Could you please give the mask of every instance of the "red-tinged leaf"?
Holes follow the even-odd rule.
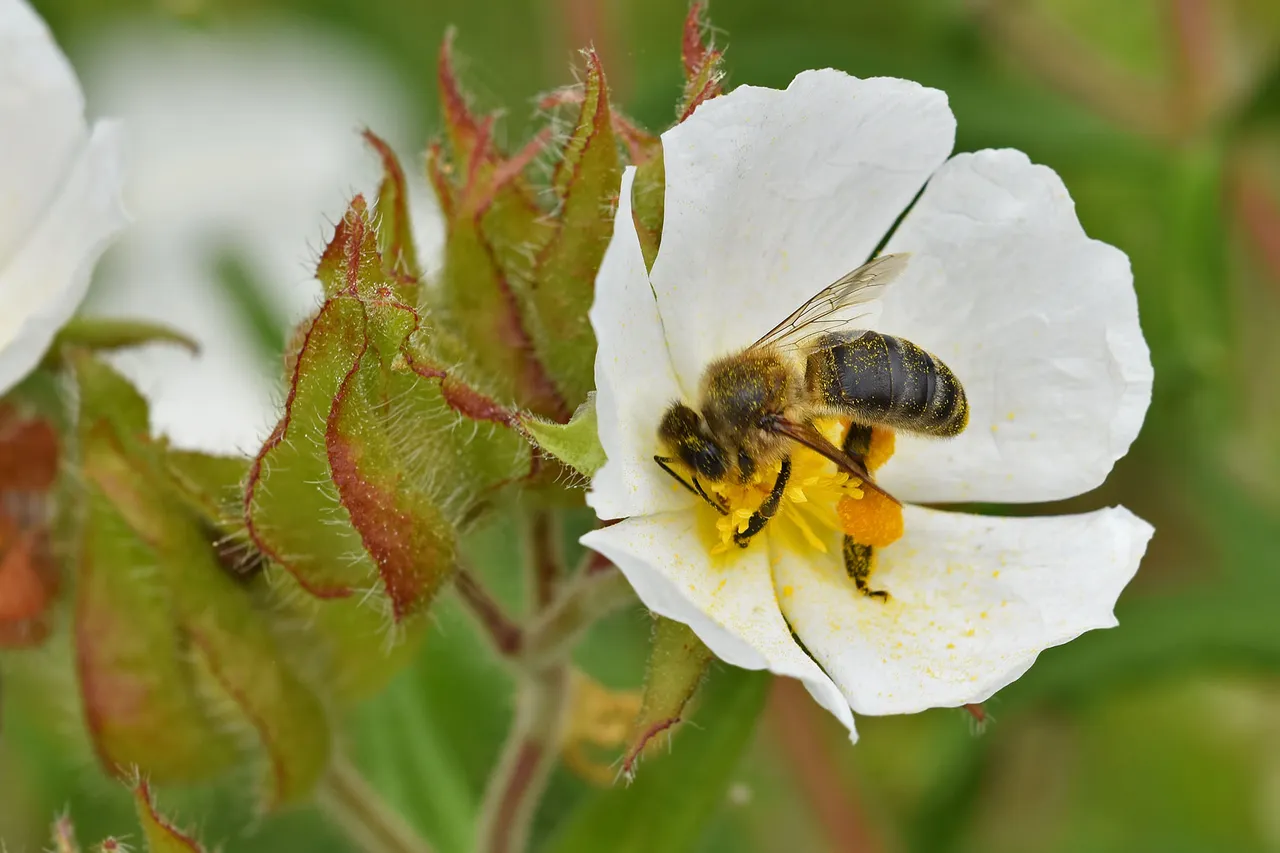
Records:
[[[612,217],[622,170],[609,105],[607,85],[598,55],[588,50],[584,96],[576,127],[565,147],[551,184],[560,204],[554,236],[540,254],[536,271],[536,286],[528,295],[528,315],[539,359],[555,381],[562,399],[575,408],[594,386],[595,339],[587,317],[594,294],[594,279],[612,233]]]
[[[393,444],[380,412],[386,403],[386,376],[405,341],[416,325],[416,318],[407,309],[399,310],[393,305],[373,305],[370,326],[374,342],[363,349],[340,387],[327,423],[326,446],[334,484],[354,526],[361,534],[365,550],[375,560],[394,620],[398,622],[430,602],[438,588],[456,567],[453,529],[432,498],[415,487],[401,467],[398,447]]]
[[[655,615],[641,711],[633,726],[630,742],[622,766],[623,776],[633,777],[639,760],[654,749],[655,745],[667,742],[675,729],[686,717],[690,703],[696,694],[714,656],[687,625]]]
[[[364,138],[382,160],[384,177],[379,189],[376,209],[377,217],[378,246],[387,274],[395,280],[397,297],[408,304],[416,304],[417,286],[423,274],[418,261],[408,203],[408,194],[404,172],[394,152],[386,142],[369,130],[364,130]]]
[[[205,848],[194,836],[178,829],[157,810],[148,782],[138,779],[133,786],[133,796],[142,832],[148,853],[204,853]]]
[[[315,695],[289,669],[266,622],[247,590],[223,568],[207,533],[208,521],[183,501],[171,483],[162,452],[146,438],[146,431],[119,433],[99,407],[129,396],[126,380],[105,366],[84,358],[76,363],[76,377],[82,393],[81,452],[84,480],[93,500],[103,497],[158,567],[153,582],[165,605],[155,609],[172,625],[173,641],[184,649],[185,673],[163,686],[171,693],[190,693],[210,718],[233,730],[256,732],[269,767],[265,805],[270,808],[307,797],[326,766],[330,736],[324,711]],[[119,755],[116,764],[155,771],[141,756]],[[107,566],[119,574],[128,575],[133,569],[128,563]]]
[[[389,287],[389,282],[381,267],[381,257],[377,250],[378,234],[369,219],[367,204],[362,195],[356,195],[336,228],[334,235],[322,254],[316,273],[328,296],[340,294],[352,295],[371,293],[380,288]]]
[[[438,82],[446,133],[455,161],[467,167],[483,155],[480,150],[487,141],[487,130],[484,126],[484,121],[476,117],[458,83],[453,56],[453,45],[456,33],[451,27],[446,34],[440,50],[437,71]]]
[[[686,119],[701,103],[722,93],[724,73],[722,65],[723,56],[706,34],[710,28],[704,19],[705,3],[696,1],[690,8],[685,22],[682,52],[686,81],[684,92],[677,114],[680,121]]]
[[[706,62],[708,46],[704,41],[704,32],[707,28],[704,18],[706,3],[698,0],[689,6],[684,25],[682,43],[682,60],[686,79],[692,79]]]
[[[77,673],[86,722],[104,770],[122,775],[142,766],[154,780],[172,783],[191,783],[217,777],[240,760],[237,740],[222,722],[212,719],[190,688],[188,660],[164,582],[164,570],[156,553],[135,533],[106,498],[92,489],[85,502],[75,589],[74,639]]]
[[[293,372],[283,418],[265,444],[250,469],[245,498],[245,519],[256,548],[287,570],[309,594],[325,598],[348,596],[365,587],[378,573],[333,486],[324,441],[333,400],[365,345],[365,313],[359,300],[349,295],[328,299],[310,327]]]
[[[482,230],[478,220],[464,218],[454,221],[446,240],[444,265],[441,271],[438,295],[440,312],[447,317],[449,328],[466,342],[466,360],[481,372],[496,394],[523,407],[554,417],[565,413],[565,408],[541,364],[537,360],[507,269],[529,262],[516,256],[517,252],[528,250],[513,240],[504,244],[511,250],[502,253]],[[503,218],[512,215],[512,204],[503,202],[485,217],[485,224],[501,231]]]
[[[442,144],[437,139],[428,146],[425,157],[425,164],[427,175],[430,181],[447,227],[454,221],[458,205],[457,190],[451,178],[453,171],[452,166],[446,160]]]

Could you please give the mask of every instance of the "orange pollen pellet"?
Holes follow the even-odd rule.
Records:
[[[868,470],[873,473],[892,457],[895,449],[895,433],[890,429],[877,426],[872,428],[872,433],[869,448],[864,460]]]
[[[857,543],[874,547],[885,547],[897,541],[903,535],[904,527],[902,507],[880,493],[870,489],[863,489],[862,498],[842,497],[836,507],[841,529]]]

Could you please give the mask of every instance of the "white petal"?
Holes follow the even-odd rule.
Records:
[[[46,210],[35,231],[27,235],[20,249],[0,271],[0,394],[11,387],[37,365],[58,329],[72,316],[87,290],[93,267],[111,239],[128,221],[121,206],[120,127],[112,122],[101,122],[67,175],[58,194]]]
[[[0,270],[11,259],[42,219],[43,212],[58,193],[75,161],[81,156],[87,134],[82,93],[72,68],[44,24],[24,0],[0,0]]]
[[[929,176],[951,152],[955,122],[942,92],[893,78],[856,79],[836,70],[800,73],[785,91],[745,86],[702,104],[692,117],[663,134],[666,177],[664,226],[659,253],[651,273],[676,370],[687,394],[694,394],[703,367],[711,358],[750,344],[827,284],[863,263]]]
[[[622,179],[614,232],[597,277],[594,303],[589,316],[599,344],[595,362],[596,400],[600,439],[608,461],[594,476],[587,500],[601,518],[619,518],[687,507],[696,499],[655,464],[652,456],[662,452],[656,433],[664,409],[681,396],[672,368],[659,315],[632,218],[631,190],[636,168],[628,166]]]
[[[884,297],[878,329],[913,341],[946,361],[965,387],[971,406],[971,423],[961,436],[947,441],[900,437],[897,452],[879,474],[880,481],[899,498],[928,502],[965,501],[1024,502],[1063,499],[1098,486],[1138,434],[1151,396],[1152,368],[1139,323],[1129,261],[1120,250],[1085,236],[1065,187],[1053,170],[1031,164],[1022,152],[1003,150],[956,156],[937,173],[888,245],[888,250],[913,252],[913,264]]]
[[[676,512],[629,519],[582,536],[582,543],[609,558],[623,571],[646,606],[654,612],[689,625],[716,655],[730,664],[749,669],[767,669],[780,675],[801,679],[818,702],[854,732],[852,714],[840,691],[793,639],[775,598],[766,549],[759,546],[711,559],[694,512]]]
[[[1122,589],[1134,575],[1153,529],[1122,507],[1073,516],[1004,519],[907,507],[905,538],[879,553],[870,584],[891,594],[887,603],[859,594],[841,566],[775,550],[774,572],[783,611],[803,643],[842,689],[856,713],[871,714],[911,713],[929,708],[981,702],[1025,672],[1043,649],[1067,642],[1085,631],[1115,626],[1113,607]]]

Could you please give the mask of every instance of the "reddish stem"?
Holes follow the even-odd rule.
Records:
[[[464,569],[460,569],[455,576],[455,586],[458,592],[490,637],[498,651],[505,657],[513,657],[519,653],[523,642],[523,633],[521,627],[513,620],[508,617],[501,607],[473,574]]]

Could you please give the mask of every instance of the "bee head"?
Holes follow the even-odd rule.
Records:
[[[710,482],[719,482],[727,476],[729,469],[728,457],[724,450],[711,434],[701,416],[693,409],[682,403],[675,403],[665,413],[659,426],[659,437],[678,459],[701,477]]]

